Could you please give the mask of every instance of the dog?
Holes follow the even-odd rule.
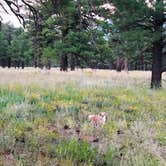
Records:
[[[88,119],[94,127],[103,126],[106,122],[107,118],[107,114],[104,112],[100,112],[100,113],[92,115],[90,115],[89,114]]]

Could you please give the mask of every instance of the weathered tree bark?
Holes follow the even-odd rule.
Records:
[[[162,50],[163,46],[162,44],[162,40],[160,40],[154,43],[152,61],[152,71],[151,84],[151,88],[153,89],[157,89],[161,87],[162,86],[161,82],[162,78]]]
[[[60,71],[67,71],[68,65],[68,58],[66,54],[62,53],[61,55],[60,64]]]

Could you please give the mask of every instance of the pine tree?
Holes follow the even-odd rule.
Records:
[[[166,19],[165,14],[165,4],[163,0],[150,1],[142,0],[110,0],[109,2],[114,6],[115,10],[114,9],[114,14],[110,15],[110,18],[112,18],[113,22],[117,29],[119,34],[123,37],[126,42],[135,43],[135,50],[136,52],[138,50],[136,46],[140,44],[141,40],[143,45],[145,46],[140,49],[140,51],[149,52],[151,53],[152,61],[152,71],[151,88],[160,88],[161,86],[162,72],[162,64],[164,56],[163,53],[163,49],[165,44],[164,41],[165,23]]]

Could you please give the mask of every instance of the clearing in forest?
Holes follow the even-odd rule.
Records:
[[[166,123],[166,76],[163,72],[163,89],[159,90],[153,90],[149,89],[149,85],[151,74],[150,72],[136,71],[123,72],[119,73],[107,70],[94,70],[88,69],[69,72],[61,72],[55,68],[48,72],[40,69],[27,68],[23,70],[5,69],[0,68],[0,73],[1,77],[0,82],[0,165],[64,165],[68,166],[77,165],[113,165],[117,166],[136,165],[140,166],[144,165],[149,166],[153,165],[158,166],[164,165],[166,161]],[[97,114],[101,112],[106,112],[107,118],[105,125],[95,126],[88,121],[88,116],[92,114]]]

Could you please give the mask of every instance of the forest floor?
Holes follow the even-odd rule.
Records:
[[[25,165],[30,166],[45,166],[49,165],[54,166],[93,166],[111,165],[118,166],[152,166],[164,166],[166,162],[166,73],[163,73],[163,88],[159,90],[150,90],[150,82],[151,72],[147,71],[133,71],[116,73],[116,71],[108,70],[94,70],[88,69],[65,72],[61,72],[54,68],[49,71],[31,68],[19,69],[0,69],[0,165],[5,166]],[[107,112],[107,120],[105,125],[94,127],[88,120],[88,115],[100,113],[98,112]]]

